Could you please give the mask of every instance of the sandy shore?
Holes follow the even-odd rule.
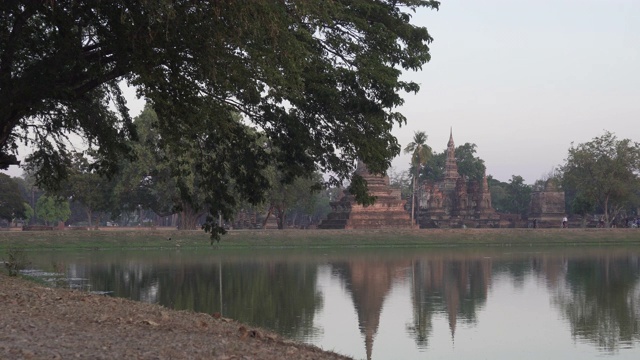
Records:
[[[216,315],[172,310],[156,305],[69,290],[48,288],[20,278],[0,274],[0,358],[5,359],[240,359],[349,359],[343,356],[308,345],[297,343],[265,330],[254,328]]]

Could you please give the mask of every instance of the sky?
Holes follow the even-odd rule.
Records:
[[[488,174],[501,181],[508,181],[512,175],[522,176],[529,185],[544,177],[555,167],[564,163],[571,145],[587,142],[608,132],[640,143],[640,0],[544,0],[536,1],[514,0],[442,0],[439,11],[423,10],[414,15],[413,22],[428,29],[434,40],[430,47],[432,59],[418,72],[405,73],[405,77],[421,85],[420,93],[406,95],[404,105],[399,109],[407,118],[407,125],[395,129],[394,134],[403,147],[411,141],[415,131],[425,131],[428,136],[427,143],[437,152],[445,151],[451,129],[456,144],[473,143],[477,145],[477,156],[484,160]],[[404,154],[393,161],[394,168],[402,170],[408,167],[409,156]]]
[[[427,27],[434,40],[430,46],[432,59],[420,71],[403,73],[403,79],[419,83],[422,89],[416,94],[404,94],[405,104],[397,109],[407,117],[407,124],[392,131],[403,148],[412,140],[415,131],[424,131],[428,136],[427,144],[436,152],[445,151],[451,130],[456,144],[473,143],[477,145],[477,156],[484,160],[488,174],[501,181],[508,181],[512,175],[522,176],[529,185],[544,177],[556,167],[564,163],[571,144],[584,143],[609,131],[622,138],[640,142],[640,0],[482,0],[441,0],[440,11],[421,9],[411,18],[414,24]],[[409,155],[402,154],[391,162],[395,172],[405,170],[409,167]],[[130,109],[133,116],[140,113],[143,103],[130,93]],[[15,177],[20,171],[13,166],[8,173]]]

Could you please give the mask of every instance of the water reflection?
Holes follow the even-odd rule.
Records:
[[[399,251],[386,249],[337,251],[320,254],[279,250],[260,254],[200,253],[168,253],[84,254],[80,257],[67,254],[44,255],[36,263],[64,265],[70,277],[86,277],[94,290],[113,291],[115,295],[164,305],[169,307],[211,313],[217,312],[243,322],[271,329],[289,337],[312,342],[329,349],[336,349],[335,344],[322,342],[324,329],[316,322],[320,313],[325,318],[335,310],[324,306],[327,291],[319,285],[319,268],[330,269],[330,275],[344,291],[357,320],[352,329],[361,335],[364,349],[341,350],[353,355],[365,352],[367,359],[376,358],[374,343],[386,340],[376,338],[381,331],[381,313],[390,311],[404,320],[404,337],[415,345],[414,349],[400,349],[403,358],[419,357],[421,353],[441,355],[442,341],[438,342],[439,324],[446,324],[451,343],[459,335],[459,329],[473,328],[484,334],[496,330],[482,314],[495,314],[485,309],[491,304],[509,304],[532,283],[536,284],[535,292],[547,297],[558,320],[531,331],[545,332],[568,325],[564,351],[575,351],[576,342],[590,344],[594,358],[598,353],[617,354],[624,350],[638,356],[640,339],[640,251],[636,249],[602,249],[586,251],[534,251],[506,253],[498,250],[466,251]],[[405,289],[406,307],[388,302],[393,288]],[[457,345],[450,357],[455,357],[465,350],[463,345]],[[523,303],[518,311],[524,316],[529,310]],[[510,334],[499,334],[503,339],[495,345],[508,341]],[[556,355],[545,353],[546,358],[562,358],[559,351]],[[515,328],[510,330],[515,334],[524,330]],[[512,354],[497,354],[507,359]],[[331,321],[341,322],[345,319],[336,318]]]
[[[566,262],[566,273],[564,277],[564,291],[558,291],[554,294],[553,301],[570,324],[572,337],[588,341],[609,352],[615,352],[621,346],[629,346],[640,339],[639,333],[640,293],[638,285],[639,263],[637,256],[628,256],[616,257],[603,256],[594,258],[573,259]]]
[[[435,314],[442,313],[446,314],[452,339],[454,338],[457,323],[474,324],[477,320],[477,310],[483,306],[486,301],[491,279],[492,261],[488,258],[482,258],[463,256],[441,256],[437,257],[425,257],[414,259],[412,267],[412,288],[413,324],[408,330],[415,339],[417,345],[422,348],[427,348],[429,335],[432,328],[432,318]]]
[[[371,358],[373,342],[379,326],[380,315],[382,311],[384,301],[391,287],[394,280],[404,278],[403,270],[412,264],[407,260],[389,260],[380,255],[374,257],[360,257],[350,261],[341,261],[331,262],[334,274],[342,280],[351,296],[357,313],[359,329],[365,340],[367,359]]]
[[[322,306],[322,297],[316,286],[317,276],[317,264],[301,261],[290,261],[277,258],[259,260],[254,257],[235,257],[228,259],[218,256],[213,257],[187,253],[169,254],[109,254],[105,256],[79,259],[69,265],[69,276],[87,278],[93,290],[112,291],[115,296],[159,304],[176,309],[190,310],[212,314],[217,312],[243,322],[270,329],[292,338],[305,338],[314,334],[313,317]]]

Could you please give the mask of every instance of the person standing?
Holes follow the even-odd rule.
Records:
[[[562,220],[562,228],[567,228],[567,226],[568,220],[566,216],[564,216]]]

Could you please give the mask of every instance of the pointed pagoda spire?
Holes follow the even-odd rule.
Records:
[[[459,176],[456,159],[455,158],[455,146],[452,134],[452,128],[450,131],[450,138],[447,147],[446,157],[445,172],[445,189],[450,190],[455,189],[456,183]]]

